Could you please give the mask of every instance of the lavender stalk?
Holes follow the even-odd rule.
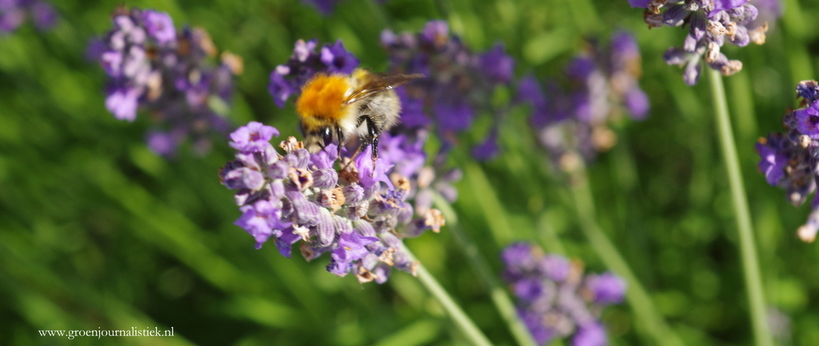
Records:
[[[710,74],[710,82],[721,147],[725,160],[739,235],[744,277],[747,291],[755,340],[757,346],[769,346],[773,345],[769,327],[766,320],[766,310],[761,275],[756,251],[751,219],[734,140],[732,132],[723,83],[719,72],[712,70]]]

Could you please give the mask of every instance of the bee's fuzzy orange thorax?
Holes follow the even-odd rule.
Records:
[[[343,105],[345,99],[350,90],[350,86],[348,77],[341,75],[332,75],[318,74],[305,84],[301,95],[296,103],[297,111],[302,121],[302,125],[309,129],[335,123],[346,114]]]

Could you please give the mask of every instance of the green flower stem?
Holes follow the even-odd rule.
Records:
[[[745,282],[747,290],[756,346],[771,346],[773,343],[766,319],[766,310],[761,277],[749,209],[743,183],[739,162],[731,127],[724,87],[720,73],[715,70],[707,69],[710,73],[710,81],[720,143],[725,161],[739,235],[741,255]]]
[[[441,211],[445,218],[447,223],[447,229],[453,233],[469,259],[469,263],[473,266],[488,289],[492,300],[502,317],[506,322],[511,333],[519,345],[524,346],[535,346],[536,344],[529,331],[519,317],[513,302],[502,286],[495,277],[492,272],[488,264],[481,255],[478,248],[471,240],[458,224],[457,215],[449,204],[443,197],[436,193],[434,196],[434,205]]]
[[[461,329],[472,344],[480,346],[488,346],[493,345],[488,339],[450,296],[447,292],[438,282],[426,269],[420,262],[417,267],[417,276],[422,285],[439,301],[455,323]],[[399,243],[400,250],[407,254],[411,261],[417,261],[416,257],[403,243]]]
[[[607,266],[615,273],[627,281],[627,300],[635,314],[637,325],[653,338],[653,344],[667,346],[678,346],[683,345],[682,341],[665,322],[663,318],[656,310],[650,297],[635,276],[624,259],[595,221],[595,208],[591,192],[584,168],[580,168],[574,177],[572,185],[573,196],[582,230],[596,252]]]

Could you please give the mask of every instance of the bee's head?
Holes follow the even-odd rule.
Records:
[[[341,75],[317,74],[307,82],[302,89],[302,93],[296,103],[296,109],[300,119],[300,126],[305,138],[304,143],[309,152],[317,152],[331,143],[337,143],[336,135],[339,122],[344,115],[350,112],[349,107],[343,105],[344,98],[350,93],[349,77]]]
[[[342,75],[335,75],[317,74],[307,82],[302,89],[301,95],[296,102],[296,109],[303,123],[324,123],[337,121],[342,115],[343,103],[345,98],[350,92],[350,88],[349,79]]]
[[[336,139],[334,135],[335,131],[330,126],[321,126],[312,128],[304,126],[306,125],[302,121],[301,128],[302,132],[304,135],[304,145],[307,150],[312,153],[318,152],[330,144],[336,142]]]

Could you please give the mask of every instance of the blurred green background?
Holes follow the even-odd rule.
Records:
[[[150,153],[142,140],[150,123],[142,113],[134,124],[116,120],[104,107],[105,74],[97,64],[84,59],[88,41],[110,29],[110,13],[121,1],[53,1],[62,19],[51,32],[39,32],[30,24],[0,39],[0,344],[337,345],[461,345],[467,341],[413,276],[396,271],[386,285],[359,284],[354,277],[339,278],[325,271],[326,256],[312,263],[282,257],[271,243],[255,251],[252,238],[232,222],[240,216],[229,191],[218,183],[217,171],[233,154],[221,138],[208,156],[198,157],[188,148],[169,161]],[[187,24],[206,28],[218,48],[243,56],[246,70],[238,79],[232,118],[238,126],[255,119],[277,127],[285,134],[297,134],[294,108],[277,109],[267,91],[268,73],[290,56],[295,39],[341,40],[368,67],[382,72],[388,62],[378,40],[381,30],[417,31],[430,19],[445,19],[474,51],[483,51],[501,41],[517,62],[517,74],[532,71],[542,78],[560,76],[567,61],[579,50],[585,37],[607,37],[620,27],[635,32],[643,53],[643,87],[651,98],[652,110],[647,121],[618,123],[618,145],[588,168],[600,224],[629,263],[670,325],[690,345],[750,345],[752,337],[728,186],[717,141],[707,81],[686,88],[678,68],[666,66],[660,56],[670,45],[681,45],[684,32],[670,28],[647,30],[640,9],[631,9],[625,0],[450,0],[390,0],[381,5],[369,0],[345,0],[327,18],[298,1],[160,0],[127,2],[132,6],[168,11],[177,26]],[[819,2],[786,0],[784,19],[772,25],[766,45],[724,49],[729,57],[744,61],[744,71],[725,80],[736,139],[753,217],[768,302],[784,327],[774,328],[782,345],[819,345],[819,250],[796,239],[795,229],[805,222],[809,207],[794,208],[785,201],[784,192],[768,185],[756,168],[755,139],[781,129],[781,115],[794,105],[794,85],[800,80],[817,78],[819,34],[809,23],[819,15]],[[501,272],[497,251],[514,240],[536,240],[546,249],[583,260],[591,271],[607,270],[582,235],[565,182],[551,176],[533,137],[518,135],[529,131],[526,109],[516,107],[501,128],[502,157],[482,165],[469,158],[469,148],[486,136],[489,121],[480,121],[465,135],[449,162],[465,171],[455,206],[460,226],[477,244],[495,272]],[[453,234],[447,228],[406,242],[494,343],[510,345],[514,342]],[[174,338],[78,338],[71,340],[39,336],[37,329],[129,329],[133,326],[175,328]],[[613,346],[649,344],[635,329],[631,309],[624,303],[603,312]]]

